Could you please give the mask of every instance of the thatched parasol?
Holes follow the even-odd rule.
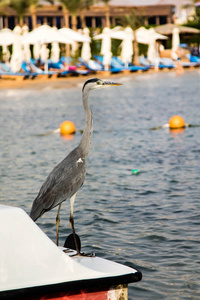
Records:
[[[178,25],[169,23],[170,24],[166,24],[158,26],[154,28],[156,32],[158,32],[160,34],[167,35],[171,35],[173,33],[173,29],[176,28],[180,29],[179,30],[180,35],[182,33],[187,33],[196,34],[200,33],[200,30],[190,27]]]

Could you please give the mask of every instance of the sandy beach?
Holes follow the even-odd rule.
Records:
[[[87,80],[90,78],[95,77],[106,80],[115,80],[119,81],[122,77],[134,77],[139,75],[141,76],[144,74],[151,74],[157,72],[173,72],[176,70],[174,69],[172,70],[168,69],[155,71],[154,69],[143,72],[128,72],[120,73],[112,74],[114,73],[105,74],[107,73],[90,74],[83,76],[58,77],[51,78],[47,78],[37,77],[33,79],[15,80],[17,79],[0,79],[0,90],[7,89],[32,89],[37,90],[48,89],[52,89],[67,88],[76,87],[81,85]]]
[[[92,77],[97,77],[101,79],[110,79],[114,80],[115,79],[119,79],[123,76],[126,76],[121,73],[117,74],[112,74],[108,76],[105,76],[105,74],[90,74],[86,76],[75,76],[67,77],[61,78],[63,77],[51,78],[44,78],[26,79],[22,80],[8,79],[0,79],[0,88],[1,90],[6,89],[31,89],[38,90],[50,88],[50,89],[69,88],[78,86],[82,84],[87,80]],[[133,74],[125,75],[128,76],[134,76],[135,74],[131,73]]]
[[[97,73],[99,74],[91,74],[84,76],[77,76],[49,78],[39,78],[19,80],[13,79],[0,79],[0,90],[7,89],[29,89],[38,90],[49,89],[70,88],[80,86],[87,80],[90,78],[95,77],[106,80],[115,80],[119,81],[121,78],[128,77],[134,78],[136,76],[141,76],[144,74],[154,74],[158,72],[176,72],[176,69],[167,69],[155,71],[154,69],[143,72],[128,72],[113,74]],[[184,68],[184,72],[188,72],[195,69],[192,67],[188,68]]]

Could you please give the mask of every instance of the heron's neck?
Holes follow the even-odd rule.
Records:
[[[88,98],[89,96],[89,91],[85,91],[85,93],[83,93],[83,108],[84,106],[86,120],[85,121],[85,127],[80,144],[79,145],[82,151],[83,158],[86,158],[89,152],[91,140],[92,130],[93,125],[93,121],[92,112],[90,107]]]

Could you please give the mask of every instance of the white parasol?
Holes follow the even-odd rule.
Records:
[[[86,61],[86,62],[90,60],[91,56],[91,52],[90,43],[89,41],[84,41],[86,42],[83,42],[81,54],[81,58],[85,61]],[[85,36],[89,37],[89,30],[87,27],[83,29],[83,32]]]
[[[172,50],[171,55],[173,59],[177,59],[178,56],[176,52],[177,51],[180,44],[180,35],[179,37],[180,29],[179,31],[178,27],[176,27],[173,29],[172,40]]]
[[[3,28],[5,29],[0,30],[0,45],[3,46],[3,45],[8,46],[13,44],[14,43],[15,35],[13,31],[7,28]]]
[[[103,64],[106,71],[107,69],[108,71],[112,56],[111,47],[111,30],[107,27],[105,27],[100,35],[95,36],[94,39],[95,40],[101,39],[102,40],[100,54],[103,55]]]
[[[23,55],[23,60],[27,61],[25,62],[30,62],[31,57],[31,53],[30,49],[29,44],[25,43],[27,44],[23,44],[22,48],[23,50],[22,49]],[[29,29],[27,25],[25,25],[22,27],[22,31],[23,37],[27,37],[25,36],[29,33]]]
[[[14,35],[14,37],[13,50],[11,59],[10,64],[11,70],[14,72],[19,72],[21,68],[22,60],[22,52],[21,35],[21,28],[20,26],[16,26],[13,31]]]
[[[121,52],[121,56],[122,60],[127,68],[128,64],[132,62],[133,50],[133,31],[130,27],[126,27],[124,31],[125,33],[125,37],[122,42],[121,45],[122,49]]]
[[[47,25],[42,25],[26,35],[22,40],[23,43],[32,44],[34,44],[38,42],[41,44],[46,44],[54,42],[56,42],[68,44],[72,44],[72,40],[63,35],[60,31],[61,30],[56,30],[51,27]]]

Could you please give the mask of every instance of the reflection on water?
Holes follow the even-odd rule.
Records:
[[[186,123],[199,124],[199,70],[185,72],[182,76],[177,77],[174,72],[150,74],[122,78],[123,87],[91,92],[91,97],[94,119],[94,131],[88,162],[86,181],[77,195],[74,211],[76,229],[81,238],[83,252],[95,251],[97,255],[137,268],[143,272],[143,281],[129,286],[129,299],[200,299],[200,283],[199,265],[200,239],[199,235],[200,221],[199,181],[200,177],[199,169],[200,153],[199,127],[185,128],[182,132],[172,131],[166,128],[153,131],[149,129],[166,123],[175,114],[181,115]],[[64,120],[71,120],[79,131],[84,128],[84,116],[81,100],[81,88],[37,91],[19,90],[0,91],[1,124],[0,145],[1,170],[0,181],[1,188],[0,203],[21,207],[29,213],[33,201],[46,177],[56,164],[62,160],[80,141],[81,134],[78,130],[73,139],[62,139],[58,133],[45,136],[32,136],[57,129]],[[55,222],[57,207],[39,219],[37,223],[48,236],[55,241]],[[60,231],[60,244],[64,243],[66,236],[70,233],[69,218],[69,200],[62,204]],[[141,171],[136,177],[132,175],[133,168]]]
[[[170,129],[170,132],[171,136],[176,137],[174,138],[178,137],[179,134],[183,134],[185,130],[185,128],[179,128],[177,129]]]

